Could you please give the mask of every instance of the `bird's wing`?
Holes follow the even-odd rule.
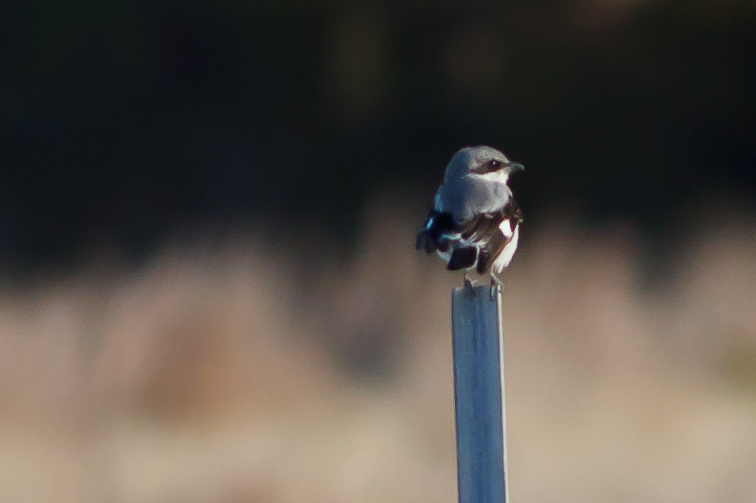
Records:
[[[481,243],[476,269],[479,274],[489,273],[494,262],[512,240],[518,226],[522,220],[522,212],[513,197],[509,202],[502,210],[492,214],[483,214],[478,217],[468,231],[462,233],[462,238]]]
[[[447,267],[451,270],[463,269],[475,265],[478,272],[482,274],[490,271],[494,261],[513,237],[516,227],[522,220],[522,213],[514,198],[510,197],[508,203],[497,211],[478,214],[464,222],[457,222],[452,213],[439,211],[435,209],[430,211],[422,228],[416,238],[416,248],[425,250],[429,255],[437,251],[446,252],[452,247],[453,251]]]

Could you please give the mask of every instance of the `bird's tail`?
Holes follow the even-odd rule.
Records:
[[[455,271],[463,269],[467,269],[473,267],[478,259],[478,248],[474,246],[458,246],[453,249],[452,253],[447,265],[447,269],[451,271]]]
[[[454,235],[455,224],[450,213],[441,213],[435,210],[431,210],[424,223],[423,227],[417,235],[415,245],[417,250],[424,250],[426,253],[431,254],[439,250],[442,252],[448,251],[451,241],[459,238]]]
[[[423,250],[427,253],[430,254],[434,253],[437,249],[436,245],[429,235],[428,230],[424,229],[417,233],[415,246],[417,250]]]

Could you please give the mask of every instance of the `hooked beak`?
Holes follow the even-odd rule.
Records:
[[[510,174],[518,171],[522,171],[525,169],[523,165],[516,163],[510,163],[508,166],[508,170]]]

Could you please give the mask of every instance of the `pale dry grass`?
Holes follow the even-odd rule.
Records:
[[[101,264],[68,279],[43,280],[23,292],[4,293],[0,307],[0,502],[455,502],[456,494],[448,291],[459,280],[411,249],[414,219],[376,204],[368,217],[363,242],[352,257],[314,256],[304,248],[262,247],[256,236],[236,237],[210,251],[186,246],[167,248],[140,271],[117,271]],[[638,282],[642,254],[632,227],[618,226],[585,231],[555,220],[553,226],[525,237],[520,255],[506,276],[505,309],[508,408],[512,499],[519,502],[756,502],[756,225],[745,221],[713,236],[696,236],[685,247],[668,279],[648,289]]]

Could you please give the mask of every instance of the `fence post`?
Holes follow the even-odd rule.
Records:
[[[504,387],[504,354],[500,288],[478,285],[455,289],[452,294],[452,340],[454,365],[458,487],[459,503],[505,503],[509,501],[508,492],[506,442],[506,415]]]

